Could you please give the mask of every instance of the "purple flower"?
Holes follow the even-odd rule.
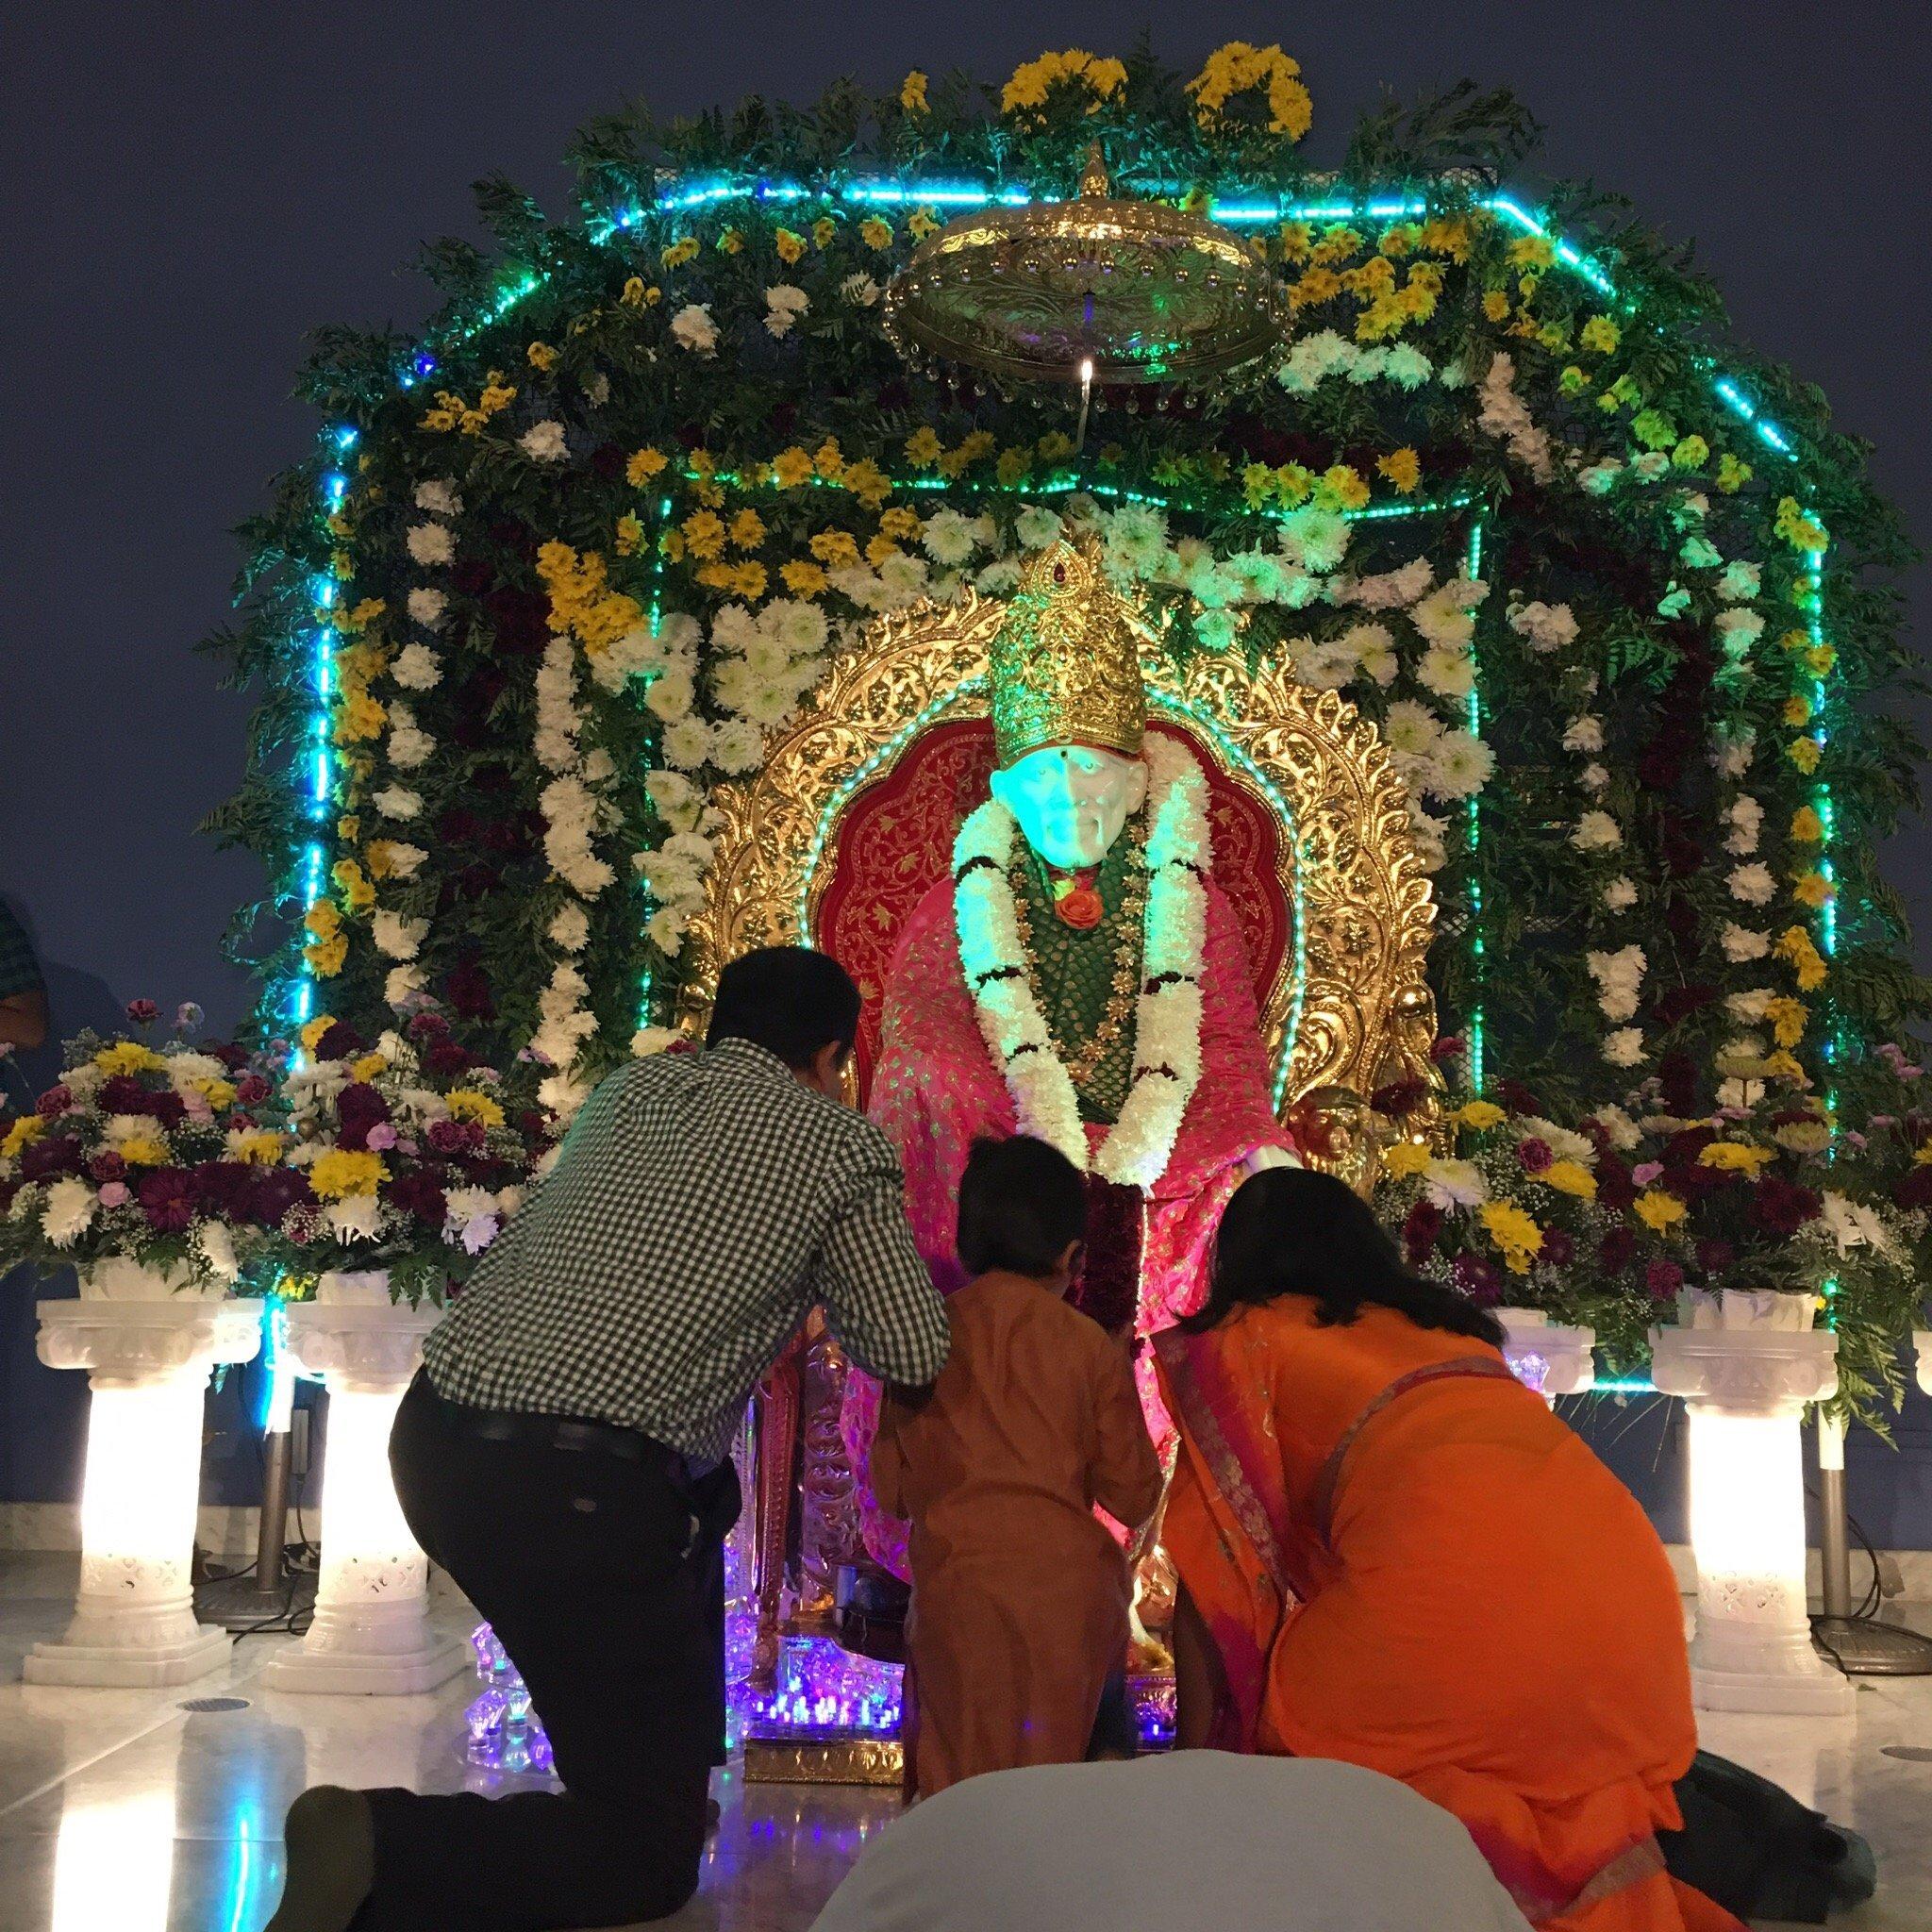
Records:
[[[155,1000],[144,998],[137,998],[126,1003],[125,1011],[130,1022],[143,1027],[153,1023],[158,1016],[158,1008]]]
[[[379,1152],[388,1151],[396,1147],[398,1138],[396,1130],[391,1122],[384,1121],[378,1123],[368,1130],[364,1143],[367,1150]]]
[[[39,1096],[36,1110],[42,1119],[50,1121],[69,1110],[73,1105],[73,1097],[70,1090],[62,1083],[49,1089]]]
[[[368,1146],[368,1135],[372,1129],[391,1120],[388,1103],[374,1087],[358,1082],[344,1088],[338,1098],[337,1107],[340,1125],[339,1143],[344,1150],[360,1151]]]
[[[21,1178],[25,1181],[39,1181],[78,1172],[81,1163],[79,1143],[69,1136],[57,1135],[25,1144],[19,1153]]]
[[[1554,1152],[1547,1142],[1537,1137],[1528,1137],[1520,1141],[1516,1150],[1520,1164],[1526,1173],[1537,1174],[1543,1172],[1554,1164]]]
[[[185,1001],[178,1005],[175,1018],[175,1026],[177,1033],[188,1034],[200,1026],[205,1017],[204,1010],[200,1005],[192,1001]]]
[[[1665,1259],[1657,1259],[1650,1262],[1646,1271],[1645,1283],[1646,1291],[1654,1301],[1666,1302],[1674,1298],[1683,1283],[1684,1275],[1682,1268],[1674,1262]]]
[[[192,1224],[195,1206],[193,1178],[187,1170],[175,1167],[156,1167],[142,1176],[138,1190],[139,1202],[151,1226],[158,1233],[183,1232]]]
[[[124,1178],[126,1173],[125,1158],[113,1149],[105,1149],[95,1154],[88,1163],[88,1170],[92,1178],[103,1183]]]

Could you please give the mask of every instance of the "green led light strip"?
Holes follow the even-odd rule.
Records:
[[[1466,808],[1470,863],[1468,889],[1471,954],[1477,995],[1468,1020],[1468,1065],[1472,1091],[1481,1094],[1486,1077],[1486,1026],[1482,992],[1487,978],[1486,941],[1482,924],[1483,907],[1482,883],[1478,873],[1482,827],[1478,791],[1468,799]],[[1473,680],[1466,706],[1466,726],[1473,736],[1481,739],[1482,713],[1478,662],[1472,633],[1471,656]],[[1480,516],[1472,523],[1466,562],[1467,575],[1472,582],[1480,581],[1485,526]]]

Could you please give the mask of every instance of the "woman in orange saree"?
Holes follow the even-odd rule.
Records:
[[[1247,1180],[1224,1212],[1207,1306],[1156,1341],[1160,1387],[1182,1441],[1163,1530],[1182,1587],[1176,1634],[1182,1744],[1345,1759],[1397,1777],[1458,1817],[1530,1923],[1550,1932],[1742,1932],[1738,1920],[1668,1876],[1655,1833],[1681,1823],[1672,1790],[1696,1750],[1681,1607],[1663,1546],[1629,1493],[1503,1362],[1498,1324],[1450,1290],[1409,1276],[1367,1206],[1332,1176],[1281,1168]]]

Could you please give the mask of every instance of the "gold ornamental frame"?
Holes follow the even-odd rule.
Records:
[[[1291,948],[1258,1004],[1279,1108],[1312,1098],[1353,1142],[1359,1138],[1359,1097],[1393,1078],[1427,1077],[1437,1016],[1424,969],[1435,918],[1432,888],[1412,843],[1407,792],[1374,727],[1337,692],[1302,686],[1279,661],[1253,671],[1233,653],[1172,654],[1153,630],[1141,625],[1141,654],[1151,715],[1182,724],[1232,780],[1283,818],[1282,884],[1294,919]],[[1005,615],[1005,603],[969,591],[958,604],[925,605],[873,621],[831,662],[798,719],[770,739],[763,768],[746,779],[719,785],[709,799],[721,815],[704,904],[691,918],[680,1016],[689,1027],[703,1024],[724,962],[753,946],[810,941],[841,821],[864,788],[887,775],[922,730],[944,721],[988,715],[988,648]]]

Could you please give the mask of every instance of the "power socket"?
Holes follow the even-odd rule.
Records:
[[[290,1467],[291,1479],[297,1483],[307,1477],[310,1467],[312,1413],[308,1408],[297,1406],[292,1411],[291,1419]]]

